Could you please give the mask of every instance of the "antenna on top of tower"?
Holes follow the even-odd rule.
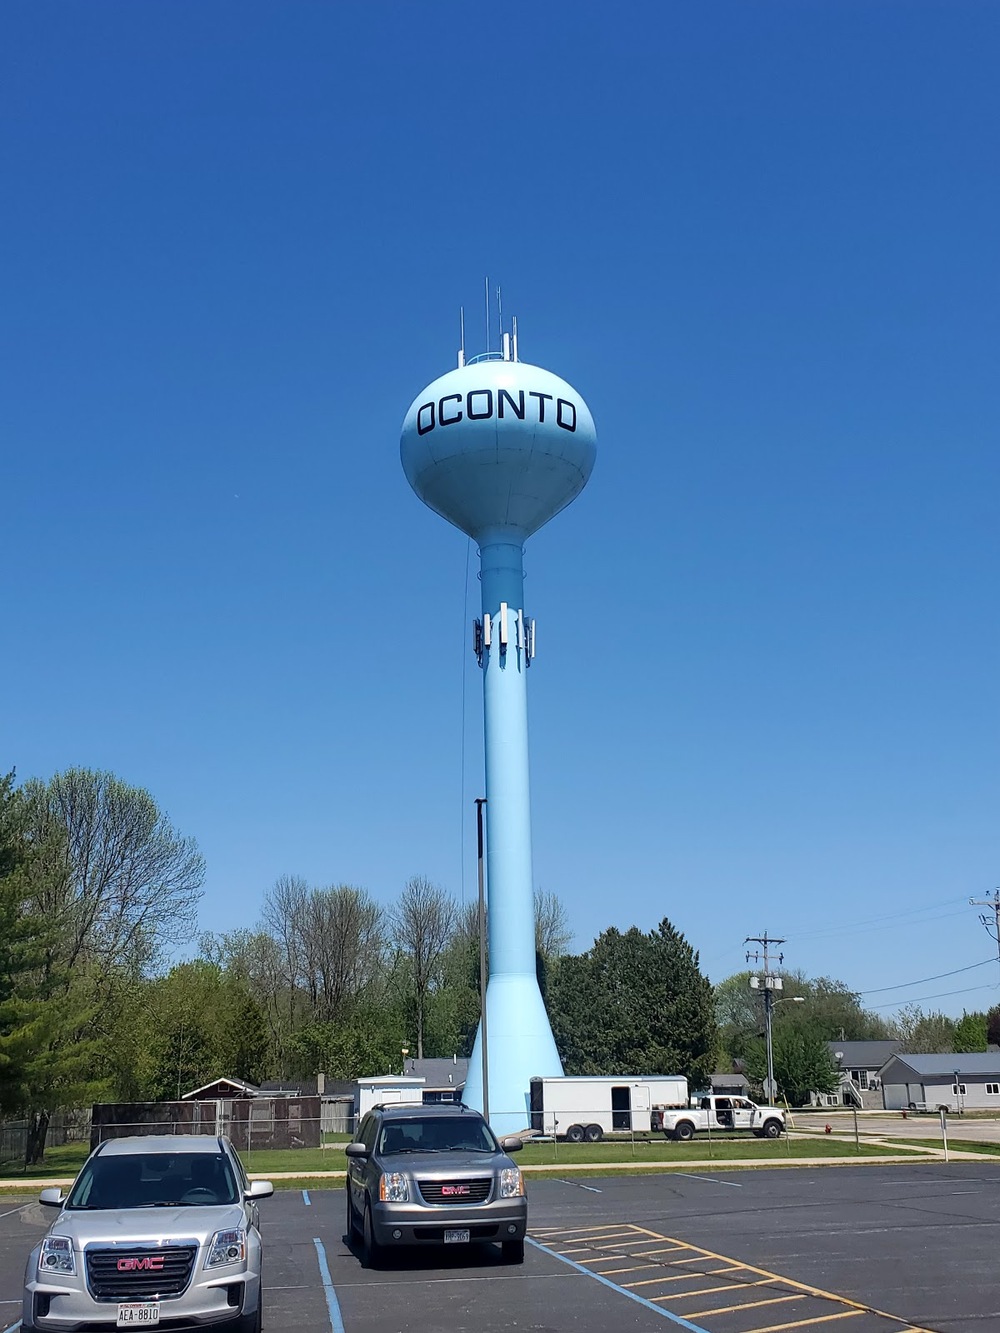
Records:
[[[512,347],[513,361],[518,362],[518,345],[517,322],[516,316],[512,318]]]
[[[465,339],[464,316],[464,307],[460,307],[460,347],[458,355],[458,367],[461,368],[465,366]]]
[[[490,296],[489,279],[487,274],[485,281],[485,314],[486,336],[486,350],[487,354],[491,350],[490,345]]]

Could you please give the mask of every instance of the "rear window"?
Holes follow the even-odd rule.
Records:
[[[401,1153],[463,1151],[493,1153],[499,1151],[497,1142],[485,1121],[472,1117],[446,1117],[441,1116],[391,1121],[383,1124],[379,1138],[378,1150],[381,1155],[392,1155]]]
[[[99,1155],[87,1161],[71,1191],[66,1206],[70,1209],[111,1209],[178,1206],[207,1206],[236,1203],[241,1197],[231,1162],[224,1153],[203,1153]]]

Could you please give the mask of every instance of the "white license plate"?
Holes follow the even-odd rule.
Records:
[[[444,1243],[469,1243],[470,1239],[470,1231],[467,1227],[466,1229],[445,1229],[444,1234]]]
[[[158,1302],[132,1302],[118,1304],[117,1327],[146,1327],[158,1325],[160,1316],[160,1306]]]

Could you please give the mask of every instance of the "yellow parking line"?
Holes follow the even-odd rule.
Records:
[[[672,1300],[681,1299],[688,1296],[709,1296],[722,1294],[734,1290],[747,1289],[771,1285],[769,1280],[764,1279],[756,1282],[733,1282],[721,1285],[714,1290],[708,1291],[701,1289],[688,1293],[671,1293],[661,1297],[650,1297],[655,1300]]]
[[[764,1327],[748,1331],[748,1333],[778,1333],[782,1330],[788,1330],[856,1316],[867,1311],[862,1309],[852,1309],[837,1313],[808,1319]]]
[[[733,1265],[717,1269],[707,1270],[701,1274],[682,1273],[678,1275],[667,1277],[662,1276],[628,1284],[619,1284],[629,1288],[633,1287],[691,1280],[693,1276],[705,1277],[737,1271],[741,1271],[741,1265]]]
[[[659,1265],[651,1264],[645,1264],[624,1268],[603,1270],[599,1275],[603,1277],[607,1276],[633,1272],[651,1268],[659,1267]],[[581,1263],[586,1262],[601,1262],[604,1260],[597,1259],[589,1261],[576,1261]],[[673,1280],[669,1279],[659,1278],[658,1281]]]
[[[578,1228],[533,1228],[531,1233],[535,1235],[560,1236],[574,1236],[579,1239],[582,1234],[588,1235],[609,1231],[622,1231],[628,1228],[634,1229],[634,1224],[627,1224],[618,1223],[597,1225]]]
[[[749,1264],[739,1265],[749,1272],[757,1273],[763,1278],[780,1283],[785,1287],[850,1307],[853,1313],[866,1313],[893,1321],[913,1333],[933,1333],[933,1331],[911,1323],[903,1318],[872,1306],[866,1305],[843,1296],[775,1273]],[[677,1244],[676,1239],[636,1225],[636,1230],[641,1231],[652,1239],[657,1239]],[[732,1258],[700,1247],[689,1246],[699,1249],[703,1255],[725,1263],[735,1262]],[[747,1333],[773,1333],[773,1330],[748,1330]]]
[[[712,1309],[687,1312],[685,1317],[692,1320],[710,1316],[753,1309],[774,1304],[807,1299],[806,1295],[802,1293],[777,1297],[754,1302],[735,1304],[724,1307],[717,1307]]]

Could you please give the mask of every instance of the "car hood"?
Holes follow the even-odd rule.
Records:
[[[96,1243],[127,1245],[131,1243],[156,1244],[169,1244],[184,1240],[207,1243],[217,1231],[236,1228],[244,1225],[245,1219],[242,1205],[201,1207],[186,1206],[92,1211],[63,1211],[50,1229],[49,1234],[71,1238],[75,1250]]]
[[[492,1175],[501,1168],[511,1167],[515,1164],[504,1154],[489,1154],[470,1151],[448,1150],[446,1151],[414,1153],[398,1153],[378,1157],[378,1164],[383,1171],[416,1174],[426,1177],[453,1177],[457,1175]]]

